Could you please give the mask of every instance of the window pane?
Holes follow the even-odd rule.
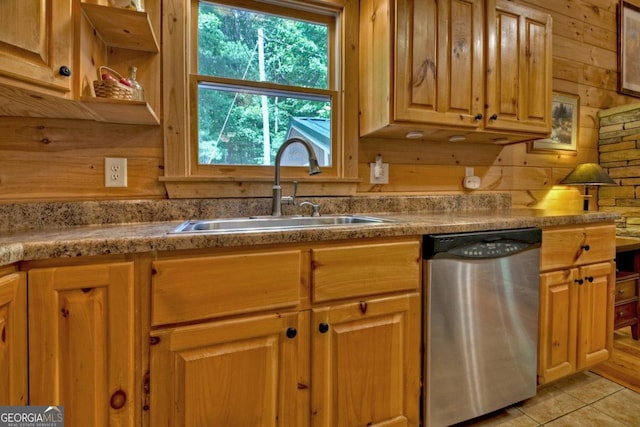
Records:
[[[198,74],[237,79],[268,82],[294,86],[323,89],[328,89],[328,29],[327,25],[303,21],[219,5],[201,2],[199,10],[198,35]]]
[[[295,136],[304,138],[311,143],[321,166],[331,165],[331,98],[327,96],[308,94],[289,93],[245,88],[238,88],[212,84],[200,83],[198,87],[198,116],[199,164],[236,165],[272,165],[279,147],[289,138]],[[307,165],[307,154],[303,147],[294,144],[286,150],[282,165],[301,166]]]

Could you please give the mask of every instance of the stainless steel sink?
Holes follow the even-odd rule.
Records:
[[[350,215],[330,215],[326,216],[312,217],[293,216],[271,217],[260,217],[232,218],[209,220],[196,220],[186,221],[170,233],[207,233],[240,232],[295,229],[300,228],[323,227],[331,226],[350,225],[380,224],[392,222],[392,220],[375,217]]]

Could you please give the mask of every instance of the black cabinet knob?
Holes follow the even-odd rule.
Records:
[[[498,119],[498,115],[497,114],[493,114],[489,117],[491,118],[489,119],[493,121]]]
[[[59,74],[63,76],[68,77],[72,75],[71,71],[69,67],[62,65],[59,69]]]
[[[474,117],[474,121],[475,120],[477,121],[482,120],[483,116],[483,114],[479,113]]]
[[[581,249],[586,250],[584,251],[589,251],[590,249],[590,245],[588,244],[584,244],[586,245],[581,245]]]
[[[329,329],[329,325],[325,323],[320,323],[318,328],[320,333],[326,333]]]
[[[585,278],[588,282],[592,283],[594,281],[594,277],[592,276],[586,276]]]
[[[286,332],[286,336],[291,339],[297,336],[297,332],[296,328],[291,327],[289,328],[288,328]]]
[[[579,285],[583,285],[584,281],[583,279],[576,279],[573,281]]]

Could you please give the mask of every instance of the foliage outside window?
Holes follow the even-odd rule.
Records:
[[[279,146],[291,136],[303,137],[313,145],[322,167],[331,165],[332,139],[331,134],[335,95],[331,88],[329,45],[334,29],[334,19],[330,16],[308,14],[282,9],[280,14],[200,1],[198,14],[197,133],[198,164],[203,165],[272,165]],[[294,145],[287,150],[285,164],[304,166],[308,160],[306,154]]]

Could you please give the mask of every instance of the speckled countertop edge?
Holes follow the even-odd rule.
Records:
[[[13,231],[0,233],[0,266],[21,261],[114,254],[123,254],[208,248],[366,238],[404,236],[440,233],[448,233],[533,227],[544,227],[605,222],[612,222],[620,217],[617,213],[592,211],[586,213],[582,211],[571,212],[499,208],[490,210],[448,211],[436,211],[409,213],[369,212],[364,213],[393,220],[393,222],[371,225],[352,225],[259,232],[247,232],[204,234],[169,234],[184,221],[158,221],[122,224],[79,225],[45,230]]]

